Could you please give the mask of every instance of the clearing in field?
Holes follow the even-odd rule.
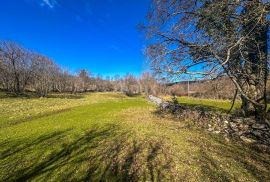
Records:
[[[1,181],[23,181],[27,180],[34,181],[233,181],[270,181],[270,157],[266,154],[257,152],[232,141],[227,142],[219,136],[207,133],[197,128],[188,122],[175,121],[169,117],[161,117],[155,114],[155,106],[142,97],[128,97],[118,93],[91,93],[91,94],[71,96],[67,95],[53,95],[49,98],[44,99],[34,98],[7,98],[2,94],[0,102],[0,177]]]

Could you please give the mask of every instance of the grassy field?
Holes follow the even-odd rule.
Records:
[[[225,112],[229,111],[230,107],[231,109],[232,104],[231,100],[222,100],[208,99],[204,99],[188,97],[180,97],[177,99],[179,103],[194,106],[199,106],[204,107],[210,110],[217,110]],[[240,106],[240,102],[238,101],[236,101],[234,106],[233,109],[239,108]]]
[[[191,123],[176,121],[168,116],[162,117],[155,113],[155,107],[142,97],[127,97],[119,93],[92,93],[84,95],[53,95],[49,98],[11,98],[4,95],[0,96],[0,181],[128,181],[270,181],[270,156],[233,142],[227,142],[220,136],[207,133],[195,127]],[[185,98],[180,101],[194,104],[193,99]],[[220,107],[215,102],[211,101],[210,107]],[[203,102],[197,104],[207,104]]]
[[[193,97],[181,96],[182,97],[177,97],[177,100],[180,104],[189,106],[194,107],[202,107],[208,110],[216,111],[227,112],[229,111],[232,105],[232,101],[231,100],[227,100],[209,99],[197,98]],[[238,100],[236,100],[232,110],[239,108],[240,108],[241,104],[242,103]],[[169,96],[163,96],[163,99],[168,101],[172,101],[173,97]]]

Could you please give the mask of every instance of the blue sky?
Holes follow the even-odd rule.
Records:
[[[150,0],[0,0],[0,39],[15,41],[30,49],[46,55],[55,60],[57,64],[74,72],[81,68],[85,68],[96,74],[101,74],[105,76],[111,76],[117,74],[123,75],[127,73],[131,73],[138,75],[146,69],[145,58],[143,54],[143,49],[145,45],[145,41],[143,33],[138,31],[137,25],[145,20],[145,17],[149,7]]]

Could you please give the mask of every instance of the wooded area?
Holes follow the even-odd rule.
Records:
[[[57,65],[53,60],[48,57],[27,49],[14,42],[1,41],[0,46],[0,87],[4,90],[15,94],[20,95],[28,91],[36,92],[40,96],[45,97],[51,92],[57,92],[61,93],[66,92],[76,93],[81,92],[93,92],[97,91],[99,92],[112,91],[123,92],[129,95],[135,95],[143,92],[148,94],[157,94],[157,92],[162,92],[162,87],[150,73],[145,73],[139,78],[137,78],[131,74],[121,77],[117,75],[112,78],[108,77],[103,79],[102,76],[92,76],[88,70],[84,69],[79,70],[77,74],[73,74]]]

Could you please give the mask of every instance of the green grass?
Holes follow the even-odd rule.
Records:
[[[75,98],[65,95],[54,95],[50,98],[15,98],[1,97],[0,105],[0,181],[128,181],[264,181],[270,181],[270,158],[268,154],[257,152],[251,148],[242,146],[234,142],[227,142],[220,136],[210,134],[193,126],[188,122],[176,122],[168,116],[161,117],[155,114],[155,107],[142,97],[127,97],[118,93],[94,93],[85,95],[79,95]]]
[[[181,104],[194,107],[200,107],[204,108],[208,110],[219,111],[224,112],[228,112],[232,105],[232,101],[230,100],[209,99],[203,99],[199,98],[182,96],[183,97],[177,97],[177,101]],[[239,108],[240,108],[241,102],[238,100],[237,100],[234,105],[233,110]],[[172,97],[166,96],[163,98],[171,101]]]
[[[178,99],[179,103],[195,106],[203,106],[211,110],[216,110],[225,111],[223,112],[229,111],[232,105],[232,101],[230,100],[226,100],[208,99],[204,99],[189,97],[181,97],[179,98]],[[239,108],[241,103],[239,102],[241,101],[236,101],[233,109]]]

